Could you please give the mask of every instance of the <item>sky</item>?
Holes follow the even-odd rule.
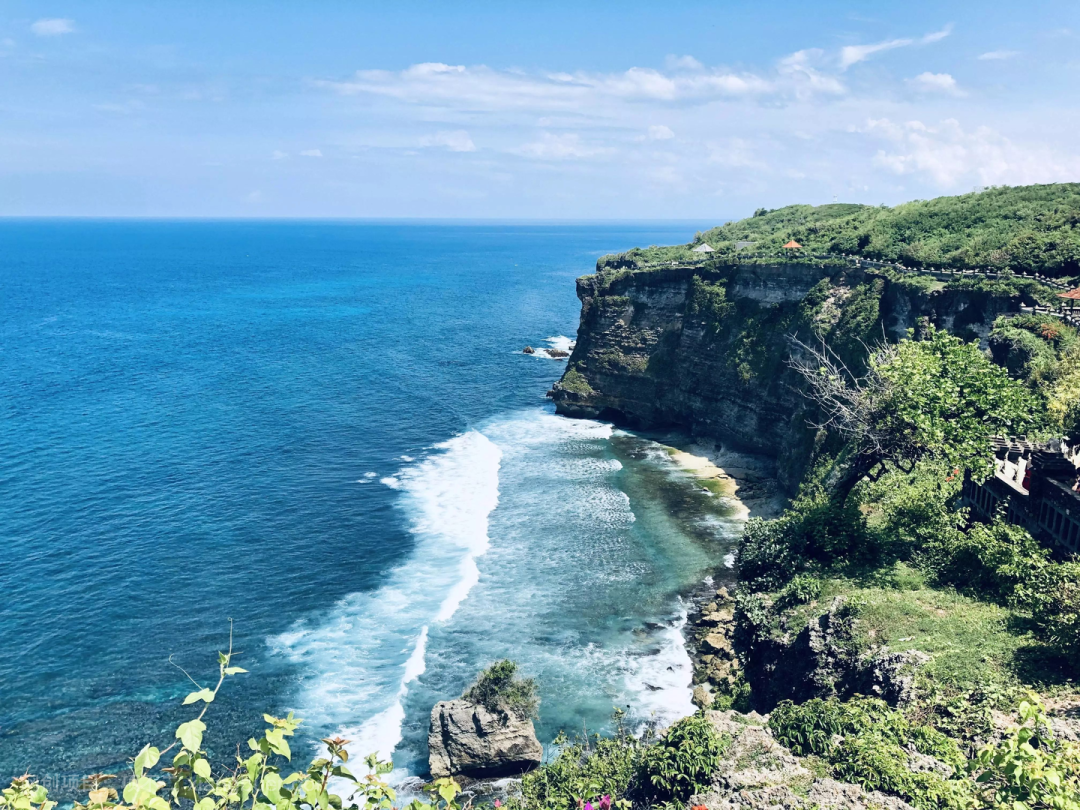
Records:
[[[424,2],[184,0],[0,2],[0,216],[533,218],[540,219],[729,219],[792,203],[856,202],[888,205],[991,186],[1080,180],[1080,10],[1078,2],[678,2]]]

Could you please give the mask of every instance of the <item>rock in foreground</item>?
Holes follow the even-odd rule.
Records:
[[[452,775],[463,775],[475,777],[495,777],[521,774],[537,766],[542,760],[543,750],[530,720],[493,712],[480,705],[460,699],[439,702],[432,709],[429,732],[429,769],[434,778]]]

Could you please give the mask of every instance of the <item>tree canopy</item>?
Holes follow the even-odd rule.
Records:
[[[967,343],[947,332],[930,327],[922,340],[909,338],[871,351],[866,374],[854,376],[830,348],[803,346],[803,356],[793,363],[809,384],[810,393],[825,416],[821,426],[833,430],[847,441],[846,471],[837,484],[837,495],[844,499],[856,482],[892,466],[907,470],[924,458],[935,458],[955,468],[985,469],[990,459],[990,438],[995,435],[1023,435],[1040,425],[1042,411],[1034,395],[1021,383],[1010,378],[1006,370],[992,363],[973,342]]]

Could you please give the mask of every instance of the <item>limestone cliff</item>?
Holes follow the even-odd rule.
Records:
[[[827,340],[854,368],[861,364],[866,345],[887,336],[896,339],[928,322],[985,343],[994,320],[999,314],[1018,311],[1027,294],[1013,285],[949,280],[927,275],[913,278],[828,261],[735,265],[718,262],[637,270],[605,257],[594,274],[577,279],[577,293],[582,303],[577,342],[564,374],[551,393],[560,414],[600,418],[638,428],[681,427],[696,435],[776,458],[779,483],[792,492],[813,455],[815,437],[813,405],[803,396],[801,382],[787,363],[801,341]]]

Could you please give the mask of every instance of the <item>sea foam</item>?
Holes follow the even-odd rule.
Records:
[[[488,549],[488,517],[498,502],[498,476],[502,451],[478,431],[470,431],[434,447],[432,455],[381,480],[400,492],[398,504],[406,516],[417,545],[407,561],[386,574],[383,584],[376,590],[352,594],[339,602],[319,623],[301,623],[269,641],[271,646],[309,674],[296,698],[296,709],[308,726],[324,731],[339,731],[354,741],[354,749],[388,758],[401,740],[404,702],[410,684],[424,672],[429,626],[449,620],[480,577],[475,560]]]

